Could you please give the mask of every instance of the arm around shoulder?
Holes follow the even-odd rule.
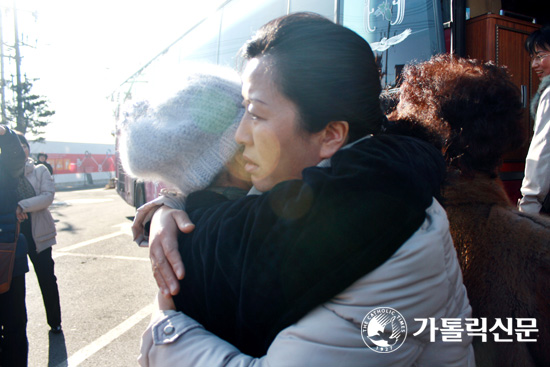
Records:
[[[132,229],[134,240],[139,246],[145,247],[149,246],[148,239],[145,229],[146,224],[151,222],[153,216],[160,207],[164,205],[174,209],[181,210],[185,210],[185,198],[183,195],[175,193],[169,193],[163,189],[160,196],[153,200],[144,204],[136,210],[136,214],[132,225]]]
[[[378,367],[403,367],[410,366],[418,355],[420,347],[412,342],[402,346],[398,352],[381,354],[370,350],[364,343],[361,336],[360,327],[340,317],[321,305],[297,323],[288,327],[279,333],[269,348],[266,355],[256,358],[241,352],[235,347],[206,330],[193,319],[180,312],[174,311],[163,311],[154,318],[142,337],[141,346],[141,353],[138,359],[140,365],[149,367],[175,365],[182,367],[285,367],[312,365],[317,366]]]
[[[183,367],[187,366],[199,367],[203,366],[213,367],[217,366],[242,367],[263,366],[258,360],[240,353],[235,347],[207,331],[193,319],[180,312],[174,311],[162,311],[153,320],[142,336],[140,355],[138,361],[140,365],[150,367],[176,365]]]

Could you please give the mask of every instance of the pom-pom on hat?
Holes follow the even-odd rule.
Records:
[[[234,70],[218,66],[202,67],[185,75],[178,87],[178,91],[156,105],[149,100],[141,101],[132,105],[126,112],[122,112],[122,121],[119,126],[119,150],[121,162],[125,171],[132,176],[144,180],[161,181],[177,189],[186,195],[206,187],[211,183],[237,151],[238,145],[235,141],[234,136],[244,111],[242,104],[241,87],[239,76]]]

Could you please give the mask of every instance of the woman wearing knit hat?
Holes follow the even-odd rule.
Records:
[[[170,80],[171,86],[178,88],[176,92],[166,92],[168,98],[156,97],[162,101],[145,100],[135,103],[122,113],[123,118],[118,127],[120,145],[119,150],[121,162],[126,172],[133,177],[154,181],[161,181],[175,189],[179,195],[186,197],[191,193],[205,188],[213,184],[242,188],[247,190],[251,187],[249,175],[236,163],[238,146],[234,138],[235,132],[244,112],[240,90],[240,77],[234,70],[217,66],[190,65],[185,68],[194,71],[183,75],[182,80]],[[163,88],[170,88],[164,84]]]
[[[348,366],[473,365],[471,337],[461,333],[462,340],[453,344],[430,338],[430,331],[413,319],[430,317],[463,318],[471,314],[443,208],[436,201],[444,169],[442,157],[433,147],[414,138],[379,134],[385,121],[379,106],[380,83],[374,57],[368,44],[356,34],[317,15],[300,13],[279,18],[265,25],[242,50],[247,63],[243,76],[242,93],[246,110],[235,136],[244,149],[245,168],[257,189],[266,192],[232,201],[206,190],[186,197],[186,209],[197,229],[180,237],[179,251],[187,268],[174,303],[159,296],[160,311],[142,337],[141,365],[218,366],[256,365],[283,366]],[[396,318],[378,318],[380,328],[361,328],[367,315],[382,306],[397,310],[408,328],[400,328]],[[167,215],[162,207],[154,215],[152,228]],[[156,236],[151,246],[168,245]],[[167,287],[156,270],[157,282]],[[152,254],[154,268],[158,265]]]

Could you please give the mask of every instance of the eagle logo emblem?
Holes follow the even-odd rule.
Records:
[[[379,307],[368,313],[363,320],[361,326],[361,333],[363,340],[368,347],[372,350],[379,353],[389,353],[395,351],[402,345],[406,338],[407,332],[407,326],[404,317],[395,309],[388,307]]]

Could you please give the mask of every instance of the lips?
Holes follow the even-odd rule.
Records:
[[[252,173],[260,167],[253,161],[245,155],[243,155],[243,157],[245,164],[244,168],[246,172],[251,173]]]
[[[533,69],[533,70],[537,76],[538,76],[540,80],[541,79],[545,76],[544,71],[544,70],[537,69]]]

